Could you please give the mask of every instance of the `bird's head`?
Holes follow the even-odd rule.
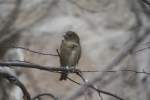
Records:
[[[70,41],[74,41],[78,43],[80,42],[79,36],[77,35],[78,34],[72,31],[67,31],[65,35],[64,34],[64,39]]]

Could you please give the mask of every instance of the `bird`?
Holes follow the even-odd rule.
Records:
[[[60,50],[60,63],[61,67],[70,68],[76,68],[77,63],[78,64],[81,54],[81,50],[80,39],[77,33],[76,33],[72,31],[67,31],[63,37],[64,37],[64,38],[61,43]],[[67,80],[68,73],[67,71],[63,71],[61,74],[59,81],[60,79],[60,81],[63,80]]]

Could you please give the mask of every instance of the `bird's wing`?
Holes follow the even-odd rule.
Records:
[[[81,56],[82,51],[81,50],[81,46],[79,44],[78,48],[78,52],[76,64],[78,64],[79,61]]]
[[[67,66],[68,64],[69,59],[72,51],[71,51],[69,47],[68,42],[67,42],[63,40],[61,44],[60,53],[61,56],[60,59],[61,66]]]

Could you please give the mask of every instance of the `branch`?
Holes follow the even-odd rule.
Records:
[[[103,94],[111,96],[119,100],[126,100],[112,93],[102,90],[96,88],[92,85],[91,85],[87,87],[90,88],[94,90],[99,94],[103,93]],[[85,84],[82,84],[71,79],[72,78],[67,77],[68,79],[74,83],[75,83],[81,86]],[[85,79],[84,78],[84,80],[85,80]]]
[[[31,100],[30,94],[29,93],[26,88],[16,77],[9,74],[8,73],[0,72],[0,76],[3,78],[7,78],[5,79],[9,80],[9,82],[18,86],[18,88],[19,86],[22,91],[24,95],[23,99],[24,97],[24,100]]]
[[[32,50],[24,47],[16,46],[0,46],[0,48],[12,48],[25,50],[30,52],[42,55],[46,55],[53,56],[59,56],[57,54],[45,53],[37,51]]]
[[[30,68],[32,68],[46,71],[53,72],[63,72],[67,70],[69,73],[78,73],[80,70],[72,68],[59,67],[59,68],[47,66],[42,66],[34,64],[27,63],[23,63],[11,62],[0,62],[0,67],[13,67],[11,66],[17,67]]]
[[[143,74],[150,75],[150,73],[145,71],[143,68],[143,71],[139,71],[128,69],[123,69],[121,70],[114,70],[102,71],[99,70],[95,71],[80,71],[85,73],[92,72],[105,72],[109,73],[116,72],[133,72],[139,74]]]
[[[69,77],[68,79],[75,83],[79,85],[86,86],[87,88],[91,88],[95,90],[95,92],[96,90],[99,95],[101,93],[112,96],[118,99],[119,100],[124,100],[124,99],[116,95],[106,91],[95,88],[93,85],[86,85],[89,84],[85,82],[87,82],[86,78],[85,80],[82,74],[82,72],[116,72],[121,71],[126,72],[126,71],[138,73],[142,73],[150,75],[150,73],[144,71],[144,70],[140,72],[140,71],[129,70],[129,69],[120,70],[116,71],[118,70],[103,71],[81,71],[78,69],[71,68],[67,69],[69,68],[66,69],[62,67],[58,68],[53,68],[55,67],[51,68],[53,67],[49,68],[48,66],[43,66],[31,64],[21,63],[14,63],[8,62],[10,63],[0,63],[0,66],[3,67],[7,67],[11,66],[11,67],[13,66],[18,67],[33,68],[42,70],[52,72],[57,72],[59,73],[67,70],[67,71],[71,73],[75,73],[82,79],[84,83],[83,85],[73,80],[72,81]],[[40,94],[35,97],[33,98],[35,99],[40,97],[41,96],[48,95],[48,94]],[[55,97],[54,95],[50,95],[49,93],[49,96],[50,96],[54,99],[53,97]],[[57,99],[59,98],[55,98],[55,100]]]
[[[135,51],[134,53],[136,53],[136,54],[142,51],[149,49],[150,47],[146,47]]]
[[[52,98],[54,100],[59,100],[58,97],[57,97],[50,93],[43,93],[41,94],[36,95],[38,96],[33,97],[33,99],[31,100],[35,100],[43,96],[48,96]]]

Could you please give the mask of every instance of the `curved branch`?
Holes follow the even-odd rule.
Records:
[[[18,86],[18,88],[19,86],[22,91],[24,95],[24,98],[23,96],[24,100],[31,100],[30,94],[29,93],[26,88],[16,77],[9,74],[8,73],[0,72],[0,76],[7,79],[8,81],[9,79],[9,82]]]
[[[50,93],[41,93],[43,94],[39,94],[32,99],[33,100],[35,100],[43,96],[48,96],[52,98],[54,100],[58,100],[58,97],[57,97]]]

